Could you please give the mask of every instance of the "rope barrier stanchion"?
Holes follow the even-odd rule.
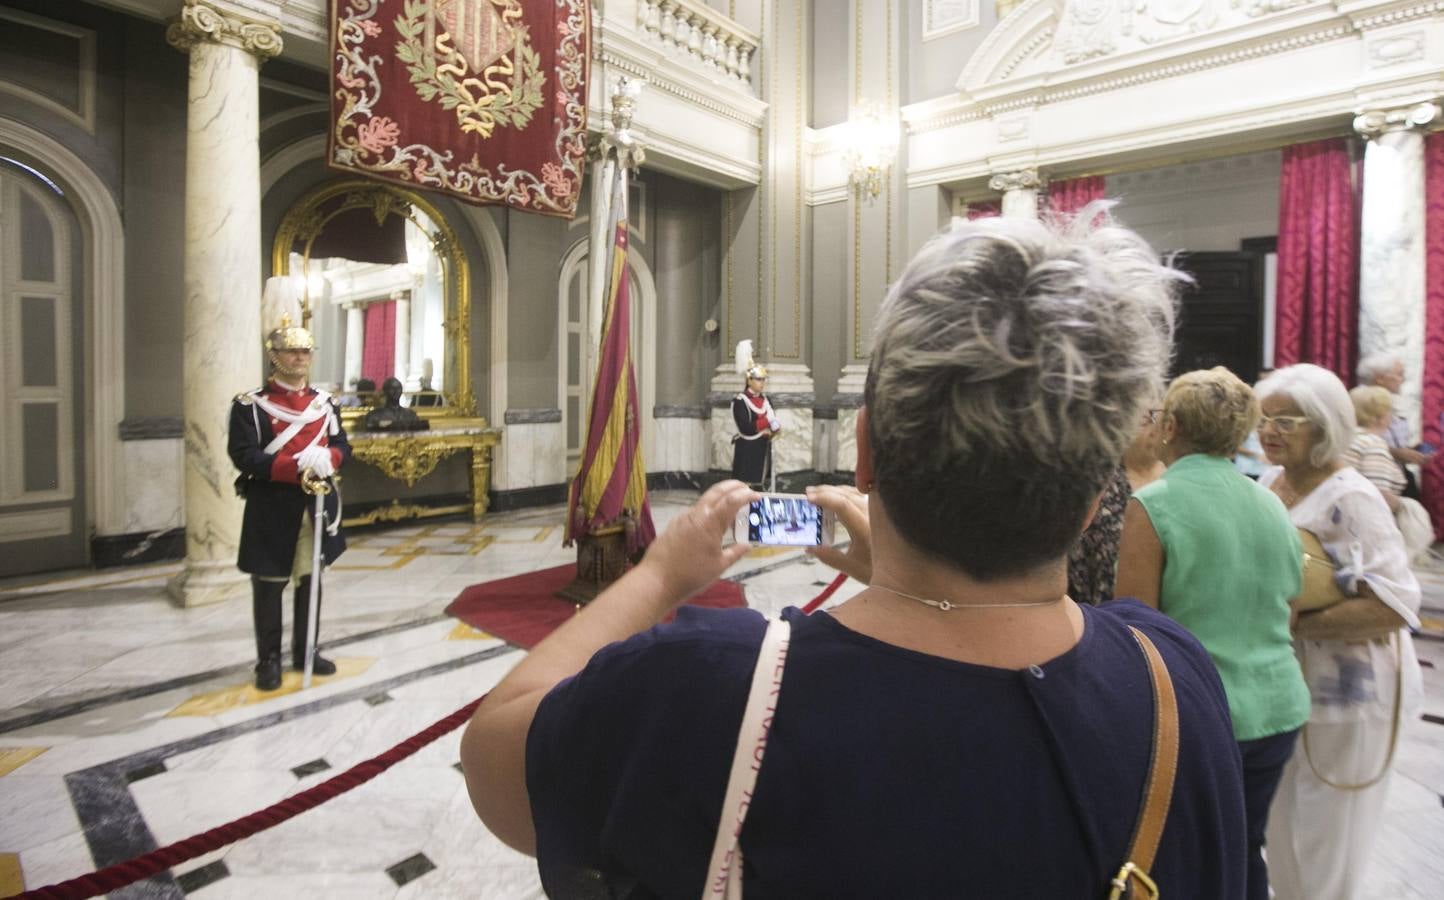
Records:
[[[63,882],[14,895],[19,900],[80,900],[101,895],[144,879],[194,858],[246,838],[283,822],[374,778],[467,721],[483,699],[483,695],[390,749],[294,796],[261,810],[127,861]]]

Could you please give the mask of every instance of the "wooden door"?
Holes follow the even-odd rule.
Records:
[[[1253,384],[1258,379],[1262,358],[1262,317],[1263,295],[1261,255],[1251,252],[1196,252],[1183,254],[1177,265],[1195,278],[1195,283],[1183,291],[1180,322],[1176,332],[1176,353],[1172,374],[1224,365],[1246,383]]]

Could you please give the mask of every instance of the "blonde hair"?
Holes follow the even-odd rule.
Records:
[[[1360,385],[1348,392],[1354,408],[1357,425],[1363,428],[1370,428],[1391,414],[1393,408],[1392,395],[1388,389],[1373,385]]]
[[[1192,451],[1217,456],[1232,456],[1256,426],[1260,416],[1259,403],[1252,389],[1226,368],[1221,366],[1206,370],[1192,371],[1179,376],[1171,383],[1164,397],[1163,416],[1173,419],[1181,443]]]

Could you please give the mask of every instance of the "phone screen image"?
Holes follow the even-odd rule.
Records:
[[[821,509],[807,500],[798,498],[765,497],[750,504],[748,514],[748,542],[756,544],[794,546],[820,546],[823,541],[823,513]]]

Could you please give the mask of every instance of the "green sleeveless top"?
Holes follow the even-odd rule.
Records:
[[[1229,459],[1196,453],[1175,461],[1160,478],[1134,494],[1148,514],[1165,554],[1159,609],[1188,629],[1211,655],[1224,684],[1237,741],[1253,740],[1294,730],[1308,720],[1311,698],[1291,645],[1288,601],[1300,591],[1302,546],[1283,504],[1274,494],[1236,471]]]

